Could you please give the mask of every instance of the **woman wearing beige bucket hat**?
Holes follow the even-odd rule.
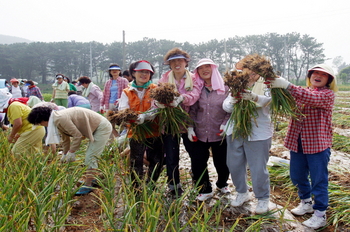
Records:
[[[13,125],[10,133],[7,138],[9,143],[14,143],[11,152],[14,154],[23,154],[21,153],[29,154],[37,152],[41,152],[42,146],[42,139],[45,135],[45,131],[44,127],[37,127],[33,129],[31,124],[28,122],[27,118],[31,110],[31,108],[21,102],[17,101],[13,101],[11,93],[1,90],[0,91],[0,112],[6,112],[9,122]]]
[[[293,184],[297,186],[299,198],[301,199],[300,205],[290,211],[296,215],[303,215],[307,213],[313,213],[312,217],[302,223],[306,226],[316,229],[326,226],[326,211],[329,199],[328,194],[328,163],[330,159],[332,142],[332,111],[337,90],[336,79],[332,68],[325,64],[318,64],[308,70],[306,81],[307,87],[305,88],[294,85],[282,78],[278,78],[271,80],[267,83],[272,88],[283,88],[288,90],[295,99],[301,114],[298,119],[291,119],[289,125],[284,145],[290,150],[290,176]],[[314,198],[312,201],[312,194]],[[309,180],[310,176],[311,182]]]

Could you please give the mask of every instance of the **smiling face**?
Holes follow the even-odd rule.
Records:
[[[321,71],[315,70],[317,71],[313,71],[310,78],[311,88],[320,88],[326,86],[328,82],[329,76],[330,75],[326,73]]]
[[[185,73],[185,70],[187,63],[185,59],[174,59],[169,61],[169,65],[172,71],[176,73],[183,74]]]
[[[140,86],[143,85],[149,81],[151,76],[151,72],[147,70],[143,70],[139,71],[135,71],[133,74],[135,78],[136,84],[136,85]]]
[[[197,71],[199,75],[203,80],[207,82],[211,80],[212,73],[212,69],[210,64],[206,64],[199,66],[197,69]]]

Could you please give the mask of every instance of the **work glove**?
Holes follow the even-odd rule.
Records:
[[[157,106],[159,108],[165,108],[166,106],[162,103],[161,103],[156,100],[154,102],[155,106]]]
[[[244,90],[243,94],[242,92],[241,95],[243,100],[245,100],[256,101],[258,96],[258,95],[254,93],[249,90]]]
[[[183,97],[181,94],[179,97],[175,97],[173,101],[169,104],[171,107],[176,107],[183,101]]]
[[[285,79],[281,77],[277,78],[269,79],[263,84],[266,84],[268,88],[280,88],[287,89],[290,84],[290,82]]]
[[[225,131],[225,125],[220,125],[220,132],[216,134],[219,136],[223,136],[225,133],[224,129]]]
[[[198,141],[198,137],[197,139],[196,135],[194,131],[194,128],[192,127],[188,127],[187,131],[188,135],[188,139],[192,142],[196,142]]]
[[[224,101],[222,105],[224,111],[229,112],[227,113],[231,113],[233,110],[234,104],[238,102],[239,99],[236,98],[231,96],[231,95],[227,97]]]
[[[67,154],[63,154],[60,160],[62,163],[69,162],[74,162],[76,160],[75,155],[75,153],[67,152]]]
[[[144,123],[145,119],[146,119],[146,115],[144,114],[139,114],[135,123],[137,124],[141,124]]]

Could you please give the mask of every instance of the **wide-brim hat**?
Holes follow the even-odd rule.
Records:
[[[333,77],[334,80],[335,76],[335,75],[332,68],[326,64],[319,64],[312,67],[312,68],[308,70],[308,77],[312,76],[311,75],[311,72],[314,71],[321,71],[326,73]]]
[[[208,64],[213,65],[216,67],[218,67],[218,65],[214,63],[211,59],[207,58],[202,58],[204,59],[199,60],[195,68],[196,69],[201,66],[204,65]]]
[[[308,70],[308,72],[306,80],[306,84],[309,88],[311,85],[310,78],[313,71],[320,71],[328,74],[332,77],[332,81],[329,83],[329,87],[332,91],[337,92],[338,90],[336,77],[332,68],[326,64],[319,64],[312,67],[312,68]]]

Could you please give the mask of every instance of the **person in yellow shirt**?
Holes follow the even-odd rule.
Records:
[[[0,91],[0,112],[6,112],[9,121],[12,125],[11,131],[7,138],[9,143],[14,143],[14,144],[11,150],[12,154],[22,154],[20,153],[30,154],[42,151],[42,139],[45,135],[45,131],[44,127],[40,126],[33,129],[31,124],[28,122],[27,118],[31,110],[32,109],[23,103],[16,101],[11,100],[12,94],[8,92],[4,91]]]

